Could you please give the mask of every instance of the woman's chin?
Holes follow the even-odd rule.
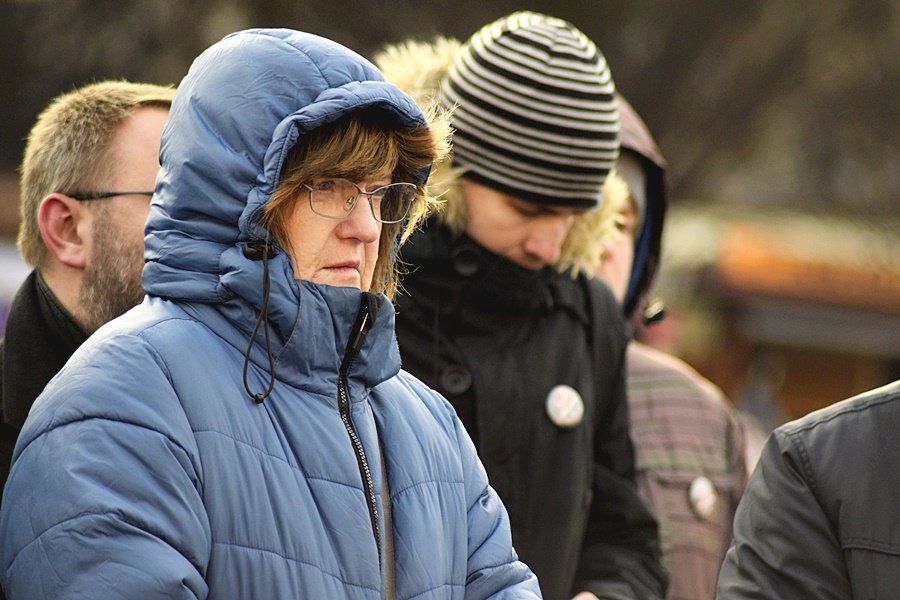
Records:
[[[340,269],[327,269],[317,277],[313,279],[313,282],[337,287],[352,287],[358,289],[362,289],[361,280],[359,272],[354,269],[338,268]]]

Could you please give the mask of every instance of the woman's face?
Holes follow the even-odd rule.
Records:
[[[621,235],[608,239],[602,243],[601,264],[597,267],[596,274],[607,283],[619,303],[623,303],[629,286],[634,258],[634,248],[637,224],[637,216],[633,200],[629,197],[625,204],[620,215],[621,219],[618,228]]]
[[[375,220],[366,196],[359,197],[353,210],[347,217],[339,220],[327,218],[314,213],[310,208],[308,190],[302,187],[296,197],[286,223],[290,254],[293,264],[296,279],[334,286],[352,287],[368,292],[371,286],[377,260],[382,224]],[[355,182],[361,189],[370,190],[391,183],[390,173]]]

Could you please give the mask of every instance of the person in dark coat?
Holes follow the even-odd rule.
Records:
[[[97,328],[142,301],[143,231],[159,166],[160,138],[174,93],[173,87],[121,81],[106,81],[90,84],[55,98],[38,118],[29,135],[21,168],[19,250],[33,270],[19,289],[10,308],[4,338],[0,345],[0,386],[2,422],[0,437],[0,487],[6,480],[15,440],[35,399],[73,353]]]
[[[809,414],[777,428],[768,438],[738,508],[734,523],[733,539],[720,572],[716,597],[721,600],[808,598],[827,600],[896,598],[900,589],[900,513],[896,508],[900,490],[900,380]]]
[[[735,410],[721,390],[680,359],[635,340],[630,341],[627,353],[627,384],[639,490],[659,520],[664,563],[671,574],[667,600],[693,600],[713,597],[719,569],[731,539],[731,524],[746,481],[744,434]],[[621,152],[615,172],[606,189],[607,205],[618,213],[620,221],[617,233],[604,242],[599,275],[610,285],[630,322],[655,321],[660,317],[659,302],[647,302],[647,296],[659,265],[668,195],[666,164],[646,125],[626,99],[619,97]]]
[[[661,565],[656,523],[637,493],[624,378],[625,322],[607,286],[592,277],[600,252],[598,241],[612,224],[599,209],[603,184],[618,155],[618,121],[614,85],[604,57],[584,34],[564,20],[529,12],[517,12],[484,27],[463,44],[450,39],[394,46],[375,58],[389,79],[423,102],[437,96],[446,108],[453,108],[453,161],[440,167],[432,180],[448,206],[413,236],[400,255],[407,268],[398,300],[397,331],[404,367],[444,394],[453,404],[477,446],[491,481],[509,510],[514,545],[521,559],[537,573],[545,597],[555,600],[572,598],[649,599],[663,597],[667,579]]]

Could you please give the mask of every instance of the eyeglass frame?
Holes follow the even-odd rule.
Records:
[[[152,197],[154,195],[154,191],[106,191],[102,192],[93,192],[66,194],[69,197],[78,201],[86,201],[104,199],[119,196],[136,195]]]
[[[418,188],[415,184],[407,182],[394,182],[379,187],[374,190],[370,191],[363,190],[354,182],[346,178],[339,177],[325,178],[320,181],[346,181],[355,187],[358,193],[353,196],[353,203],[350,209],[345,215],[339,216],[332,216],[319,213],[314,206],[312,196],[313,192],[317,191],[310,184],[306,183],[300,185],[308,190],[308,201],[311,211],[320,217],[335,220],[342,220],[348,218],[353,212],[358,204],[359,195],[366,195],[371,213],[377,222],[384,224],[394,224],[402,222],[407,216],[412,205],[412,201],[408,204],[404,213],[399,219],[390,221],[385,221],[379,218],[375,213],[375,208],[373,202],[373,196],[382,190],[395,186],[399,186],[411,188],[418,193]]]

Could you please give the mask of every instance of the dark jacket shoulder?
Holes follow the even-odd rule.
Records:
[[[894,598],[900,586],[900,518],[893,508],[900,493],[900,480],[895,475],[900,468],[900,381],[841,402],[778,428],[767,441],[734,520],[734,538],[719,575],[718,599],[768,598]]]

